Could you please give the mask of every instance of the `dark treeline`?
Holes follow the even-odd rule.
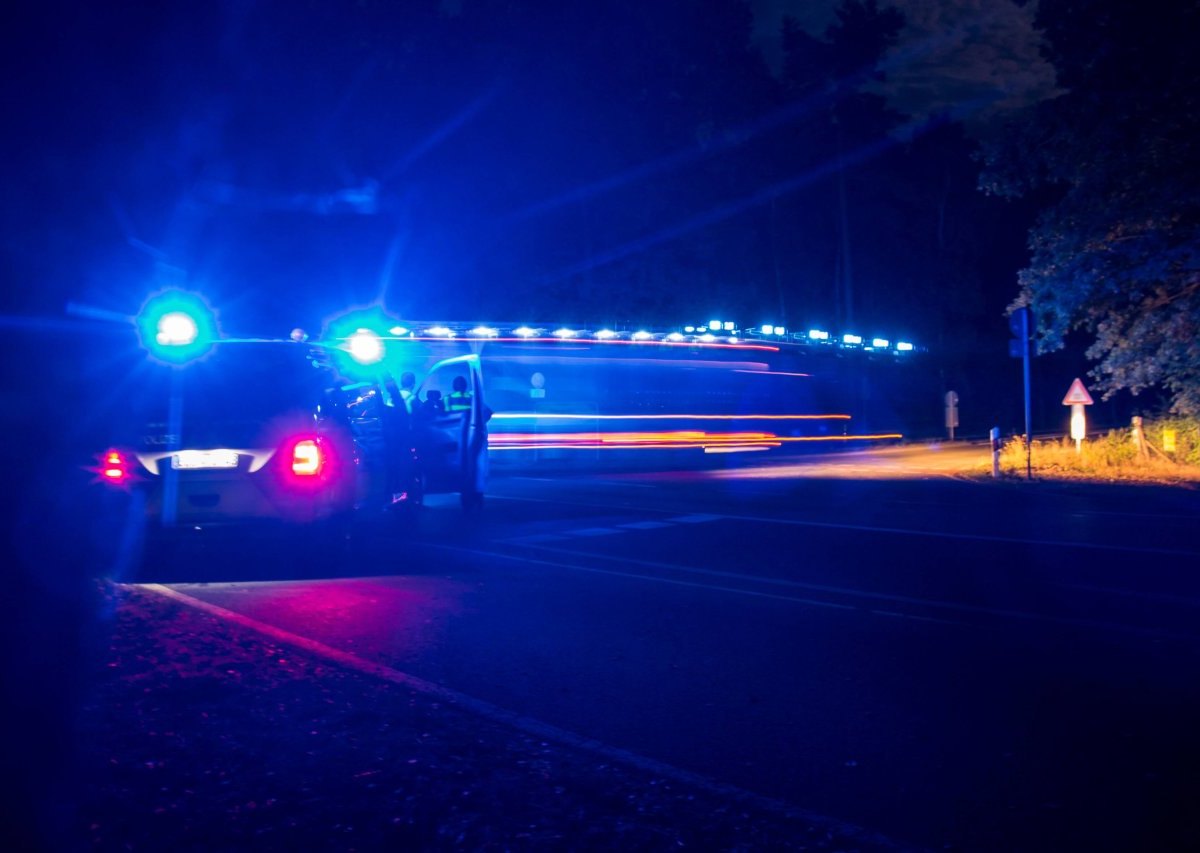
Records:
[[[973,145],[952,120],[915,128],[862,86],[886,73],[874,70],[904,23],[898,11],[855,0],[843,4],[828,31],[814,36],[785,21],[783,67],[773,72],[752,42],[753,15],[744,1],[616,3],[473,0],[459,4],[412,3],[202,4],[158,10],[85,7],[30,26],[56,49],[20,65],[26,96],[17,108],[32,130],[13,144],[28,167],[14,189],[30,201],[5,206],[8,275],[46,284],[45,310],[61,309],[62,296],[128,312],[156,285],[182,283],[208,293],[237,327],[271,333],[377,298],[402,316],[620,323],[684,323],[719,316],[914,338],[945,353],[1003,333],[1002,309],[1012,296],[1026,216],[1013,205],[977,193]]]

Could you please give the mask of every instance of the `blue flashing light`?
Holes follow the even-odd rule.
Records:
[[[733,321],[725,321],[723,324],[723,329],[726,331],[735,331],[736,325]]]
[[[386,344],[386,339],[406,337],[412,333],[409,329],[398,324],[396,318],[388,315],[379,305],[351,310],[327,319],[319,340],[333,358],[334,365],[344,379],[351,381],[364,380],[375,377],[388,368],[388,362],[397,352]]]
[[[914,347],[913,343],[901,341],[896,344],[896,350],[900,352],[906,352],[913,351]]]
[[[786,331],[785,327],[779,326],[774,326],[773,331],[776,336],[781,336],[785,335]]]
[[[843,343],[849,345],[861,345],[862,341],[862,337],[855,334],[847,333],[842,336]]]
[[[761,326],[760,333],[763,335],[768,335],[772,334],[774,326],[770,324],[765,324]]]
[[[890,345],[890,341],[886,339],[878,338],[874,338],[872,342],[872,347],[880,349],[887,349]]]
[[[722,325],[721,320],[710,320],[708,324],[708,329],[713,331],[717,331],[721,329]]]
[[[375,364],[382,360],[384,355],[384,347],[379,335],[369,329],[360,328],[347,339],[347,350],[349,354],[358,364],[365,365]]]
[[[219,337],[215,314],[205,300],[197,294],[174,289],[163,291],[149,298],[138,314],[136,325],[142,345],[158,360],[172,364],[181,365],[207,354]]]
[[[198,328],[194,318],[185,312],[175,311],[162,315],[157,322],[156,343],[161,346],[187,346],[194,343],[198,335]]]
[[[808,333],[809,340],[824,341],[829,339],[829,333],[826,331],[815,329],[811,329]]]

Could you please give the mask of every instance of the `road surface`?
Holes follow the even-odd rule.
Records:
[[[986,449],[948,448],[897,450],[703,471],[612,473],[546,471],[496,477],[481,515],[464,516],[453,501],[436,501],[411,517],[369,525],[370,540],[335,564],[302,567],[281,553],[228,554],[201,542],[197,558],[153,571],[173,591],[251,620],[620,750],[875,831],[909,845],[956,849],[1162,849],[1200,839],[1194,804],[1200,794],[1200,665],[1200,495],[1189,490],[980,482],[955,476],[965,461],[986,464]]]

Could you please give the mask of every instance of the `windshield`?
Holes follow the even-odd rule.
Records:
[[[280,417],[311,418],[322,401],[324,391],[333,385],[332,375],[309,360],[307,347],[287,342],[223,343],[204,359],[180,368],[154,368],[138,390],[134,423],[146,432],[143,442],[165,444],[167,435],[179,435],[184,443],[203,441],[233,444],[251,443],[261,432],[264,424]]]

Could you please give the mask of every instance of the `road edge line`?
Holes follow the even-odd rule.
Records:
[[[509,726],[527,734],[593,753],[644,772],[653,774],[786,817],[805,821],[827,831],[833,831],[855,842],[872,844],[895,850],[913,849],[871,830],[802,808],[596,740],[470,696],[382,664],[377,663],[188,595],[163,584],[119,584],[151,592],[201,611],[363,674],[372,676],[448,702],[487,720]]]

